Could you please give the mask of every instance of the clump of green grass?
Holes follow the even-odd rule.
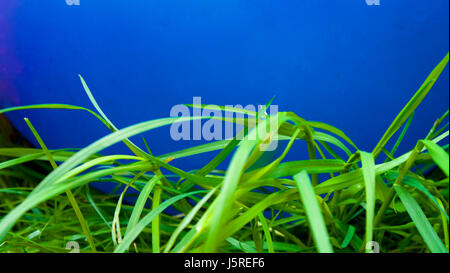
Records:
[[[82,149],[49,150],[30,120],[25,120],[39,143],[41,148],[6,147],[0,148],[0,252],[68,252],[66,244],[76,240],[83,252],[363,252],[372,252],[373,241],[379,245],[381,252],[427,252],[448,253],[449,246],[448,217],[449,160],[448,145],[439,145],[440,141],[448,137],[448,111],[431,124],[428,134],[418,139],[415,147],[405,154],[396,155],[396,151],[413,119],[414,113],[448,63],[448,53],[389,126],[373,151],[362,151],[340,130],[328,124],[304,120],[292,112],[284,112],[259,120],[232,120],[249,126],[248,134],[254,134],[255,138],[233,139],[213,142],[158,156],[152,155],[147,142],[145,149],[139,148],[129,138],[155,128],[180,122],[180,118],[165,118],[143,122],[123,129],[117,129],[101,110],[84,80],[80,77],[84,88],[96,111],[76,106],[59,104],[46,104],[17,107],[0,110],[0,114],[13,110],[52,108],[88,111],[113,132]],[[217,155],[200,170],[188,171],[177,168],[170,164],[170,159],[187,157],[217,150]],[[270,142],[276,132],[286,144],[283,154],[271,163],[260,167],[254,164],[265,152],[259,144]],[[284,158],[295,142],[307,143],[309,160],[285,161]],[[104,195],[87,186],[93,182],[114,182],[123,186],[116,195]],[[102,155],[100,151],[119,142],[125,142],[132,154]],[[137,190],[137,201],[131,205],[123,201],[131,188]],[[276,125],[262,135],[256,135],[257,129],[270,123]],[[232,158],[226,170],[216,169],[226,158]],[[177,215],[166,214],[165,209],[172,206],[181,212]],[[329,175],[328,179],[319,182],[319,174]],[[386,155],[386,160],[379,162],[380,153]],[[434,170],[431,175],[423,175],[430,169]],[[390,150],[385,146],[394,141]]]

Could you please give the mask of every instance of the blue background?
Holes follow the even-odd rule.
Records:
[[[0,107],[44,103],[66,103],[92,108],[76,75],[82,74],[103,110],[120,129],[141,121],[169,116],[172,105],[192,102],[192,96],[202,96],[202,103],[224,105],[264,104],[274,96],[280,111],[293,111],[305,119],[326,122],[341,129],[363,150],[372,151],[390,123],[420,86],[429,73],[449,50],[449,0],[381,0],[381,6],[367,6],[364,0],[319,0],[289,1],[263,0],[180,0],[80,1],[80,6],[68,6],[64,0],[42,1],[22,0],[11,15],[14,51],[23,68],[21,73],[9,79],[14,90],[0,90]],[[28,116],[50,148],[83,147],[110,132],[101,123],[84,111],[52,110],[33,110],[8,113],[7,116],[24,135],[33,139],[22,119]],[[448,66],[417,112],[399,153],[411,149],[419,138],[425,137],[433,122],[448,109],[449,89]],[[198,141],[171,141],[168,126],[145,134],[155,155],[202,143]],[[215,154],[210,153],[187,160],[174,160],[173,164],[186,170],[200,167]],[[298,143],[287,158],[293,160],[306,158],[305,145]],[[126,152],[125,147],[119,145],[105,152]],[[132,138],[138,143],[142,143],[140,138]],[[12,91],[16,100],[10,100]]]

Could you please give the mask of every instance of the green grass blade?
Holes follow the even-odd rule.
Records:
[[[423,140],[421,141],[427,149],[431,157],[436,164],[437,164],[447,177],[449,177],[449,154],[443,149],[438,145],[431,141],[427,140]]]
[[[403,124],[419,105],[428,93],[444,69],[448,62],[449,58],[448,52],[445,57],[441,61],[433,70],[426,79],[423,84],[397,116],[387,130],[374,149],[372,153],[376,159],[379,154],[392,136]]]
[[[271,128],[279,129],[279,125],[283,122],[282,118],[276,117],[271,117],[271,118],[261,123],[249,133],[248,138],[242,141],[242,143],[233,156],[223,182],[221,192],[217,198],[217,202],[213,212],[210,229],[205,245],[204,252],[214,252],[219,244],[219,232],[226,220],[225,214],[229,211],[234,200],[234,194],[247,160],[253,148],[260,143],[258,139],[265,139],[265,136],[269,134],[269,132],[262,132],[266,135],[259,135],[259,131],[260,126],[266,126],[268,122]]]
[[[137,200],[135,204],[126,229],[125,236],[126,236],[129,231],[135,227],[139,220],[146,203],[152,190],[156,184],[161,178],[161,176],[153,176],[151,180],[146,183],[146,184],[140,193]]]
[[[394,188],[401,200],[407,211],[410,216],[423,239],[431,252],[436,253],[448,253],[448,251],[426,217],[419,205],[409,193],[405,188],[399,185],[394,185]]]
[[[360,154],[361,158],[363,175],[365,184],[366,200],[366,231],[365,242],[371,242],[373,237],[373,225],[375,210],[375,174],[376,176],[374,159],[371,153],[361,151]]]
[[[298,190],[303,204],[305,208],[305,210],[308,220],[317,248],[318,252],[323,253],[332,253],[333,251],[331,244],[329,240],[329,236],[326,227],[314,190],[312,186],[311,181],[306,171],[302,171],[293,177],[297,183]]]
[[[267,221],[263,214],[264,213],[260,213],[259,212],[258,217],[262,225],[266,241],[267,248],[269,253],[275,253],[273,243],[271,234],[268,226]]]
[[[125,252],[146,226],[148,226],[154,219],[156,217],[163,211],[174,203],[180,200],[195,194],[203,193],[206,191],[194,191],[196,192],[191,192],[183,194],[178,195],[167,200],[162,203],[156,208],[154,209],[140,220],[129,232],[123,239],[121,243],[117,247],[114,251],[116,253],[120,253]]]

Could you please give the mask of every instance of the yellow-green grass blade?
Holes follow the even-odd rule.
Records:
[[[269,124],[272,129],[279,129],[279,124],[283,123],[285,119],[282,117],[278,116],[276,117],[271,117],[260,124],[250,132],[246,139],[244,139],[232,158],[225,177],[223,181],[223,185],[215,206],[211,219],[211,223],[204,249],[205,252],[214,252],[219,244],[219,233],[221,228],[227,219],[226,215],[231,208],[231,206],[234,200],[234,194],[235,192],[246,162],[251,152],[256,145],[270,133],[265,130],[263,131],[263,135],[258,135],[261,133],[260,127]]]
[[[449,230],[448,226],[449,222],[448,216],[441,211],[442,225],[443,223],[444,237],[445,245],[447,249],[447,252],[449,249]],[[444,207],[441,200],[437,199],[438,203],[438,204],[440,207]]]
[[[324,173],[335,173],[343,171],[345,166],[345,162],[341,160],[331,159],[324,159],[326,160],[318,159],[313,160],[307,160],[293,161],[281,163],[272,170],[267,173],[264,177],[267,178],[290,177],[296,174],[302,170],[307,170],[308,173],[317,173],[315,174]],[[257,169],[248,172],[243,175],[243,180],[247,180],[261,169]]]
[[[334,134],[340,137],[346,141],[356,149],[358,149],[356,145],[353,142],[344,132],[337,128],[328,124],[321,122],[312,121],[308,121],[308,123],[311,127],[324,130]]]
[[[448,253],[448,251],[445,247],[441,240],[431,225],[426,216],[419,205],[404,187],[400,185],[394,185],[394,188],[412,220],[423,239],[431,252],[436,253]]]
[[[354,226],[350,225],[349,225],[345,236],[343,242],[342,240],[341,248],[346,248],[348,246],[352,239],[355,233],[356,229]]]
[[[248,223],[269,207],[278,204],[284,203],[288,201],[295,192],[296,188],[284,191],[279,191],[268,195],[264,195],[263,194],[264,198],[249,208],[243,213],[238,217],[227,223],[222,229],[220,236],[223,240],[237,232]],[[237,210],[232,213],[236,214]]]
[[[71,190],[67,190],[66,193],[67,197],[73,208],[81,226],[84,233],[87,239],[92,250],[95,252],[96,248],[88,226],[85,219],[75,198]],[[27,117],[24,120],[32,132],[48,159],[53,169],[57,169],[57,164],[53,159],[44,142],[31,122]]]
[[[376,176],[375,170],[375,166],[374,159],[371,153],[360,151],[361,160],[362,166],[362,170],[365,184],[366,202],[366,234],[365,239],[366,243],[372,241],[373,235],[373,225],[375,210],[375,174]]]
[[[129,231],[137,224],[139,220],[146,203],[147,200],[152,190],[156,184],[161,178],[161,176],[154,175],[146,184],[140,193],[136,202],[129,220],[125,234],[125,237]]]
[[[119,142],[124,139],[143,132],[177,122],[188,121],[192,119],[202,118],[200,117],[190,117],[182,118],[166,118],[148,121],[136,124],[110,134],[94,142],[74,155],[63,163],[56,169],[49,174],[38,186],[45,187],[52,184],[57,181],[67,172],[91,156],[114,144]],[[26,202],[27,200],[6,215],[0,223],[0,242],[21,215],[34,206],[29,207],[29,204],[35,204],[35,198],[32,201]],[[46,194],[45,196],[51,197]],[[47,199],[42,199],[43,201]]]
[[[413,111],[406,122],[398,138],[390,152],[390,155],[394,156],[394,155],[398,148],[406,133],[406,132],[410,125],[414,116],[414,113],[416,112]],[[385,162],[388,161],[389,157],[387,157],[385,161]]]
[[[446,55],[440,62],[433,70],[426,79],[422,85],[406,105],[400,112],[386,131],[374,149],[372,153],[376,159],[386,144],[389,140],[421,103],[432,87],[444,69],[448,62],[449,58],[448,52]]]
[[[421,141],[427,149],[430,155],[433,160],[439,167],[444,173],[448,178],[449,174],[449,154],[443,149],[440,146],[433,142],[428,140],[423,140]]]
[[[108,118],[104,113],[98,104],[91,92],[85,81],[81,75],[78,75],[81,81],[86,94],[88,95],[89,99],[95,108],[100,114],[106,122],[108,124],[108,128],[110,128],[113,132],[118,131],[118,129]],[[126,138],[122,140],[125,144],[132,152],[138,156],[141,156],[147,154],[127,138]]]
[[[219,188],[215,188],[207,193],[194,207],[183,219],[177,227],[177,228],[172,234],[168,242],[164,251],[166,253],[170,251],[176,240],[184,228],[186,228],[193,219],[194,217],[198,212],[205,204],[217,190]]]
[[[63,104],[34,104],[36,105],[20,106],[12,107],[8,108],[0,109],[0,114],[2,114],[8,112],[21,110],[40,109],[59,109],[74,110],[78,110],[87,111],[98,119],[106,126],[112,131],[114,131],[114,128],[104,119],[99,115],[91,110],[83,107],[73,105]]]
[[[403,184],[411,186],[423,192],[436,206],[441,212],[442,215],[447,218],[447,222],[449,219],[449,217],[446,212],[444,207],[438,203],[439,199],[435,199],[437,198],[431,194],[420,182],[420,181],[413,179],[407,179],[410,177],[406,177],[403,182]]]
[[[151,225],[152,229],[152,252],[155,253],[160,253],[160,219],[159,215],[153,218]],[[153,195],[152,206],[152,210],[155,210],[160,204],[161,199],[162,189],[159,185],[155,185],[155,190]]]
[[[141,219],[128,233],[114,251],[116,253],[122,253],[126,251],[133,242],[139,235],[144,229],[146,227],[153,221],[155,217],[159,216],[163,211],[174,203],[180,200],[195,194],[203,193],[206,191],[194,191],[196,192],[191,192],[175,196],[165,201],[158,206]]]
[[[259,221],[260,221],[263,228],[264,234],[266,241],[267,248],[269,253],[275,253],[271,234],[270,233],[269,227],[267,223],[267,221],[262,212],[258,214]]]
[[[312,186],[311,181],[306,171],[302,171],[294,176],[294,178],[297,183],[298,190],[306,213],[311,232],[312,232],[317,249],[318,252],[323,253],[332,253],[333,251],[329,238],[328,232],[317,200],[316,195]]]

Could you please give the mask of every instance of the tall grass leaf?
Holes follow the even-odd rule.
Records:
[[[373,225],[375,210],[375,174],[376,176],[375,170],[375,166],[374,159],[371,153],[360,151],[363,175],[365,184],[366,202],[366,231],[365,242],[371,242],[373,237]]]
[[[433,70],[426,79],[423,84],[397,116],[382,137],[374,149],[372,153],[376,159],[379,154],[389,140],[415,110],[417,108],[428,93],[444,69],[447,64],[449,60],[449,52],[440,62]]]

